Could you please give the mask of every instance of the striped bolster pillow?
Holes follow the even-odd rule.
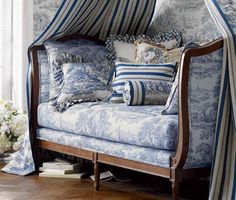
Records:
[[[128,81],[125,83],[123,97],[124,101],[128,106],[135,105],[163,105],[165,104],[171,90],[172,84],[171,82],[163,81],[139,81],[131,80],[133,81]]]
[[[139,64],[127,63],[117,62],[115,65],[116,70],[115,73],[115,77],[112,84],[113,91],[113,96],[110,98],[111,102],[123,102],[123,99],[122,94],[123,96],[125,82],[129,80],[150,81],[155,81],[159,80],[164,81],[168,81],[172,82],[173,80],[174,73],[176,68],[176,63],[153,64]],[[113,98],[117,99],[115,100],[117,101],[113,101]]]

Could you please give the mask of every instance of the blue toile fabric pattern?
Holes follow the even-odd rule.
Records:
[[[12,159],[5,167],[0,170],[2,171],[18,175],[23,175],[23,176],[31,173],[35,171],[35,167],[32,153],[31,144],[30,140],[28,139],[30,138],[29,131],[27,131],[24,136],[23,142],[21,147],[19,151],[16,152],[11,155]]]
[[[163,105],[165,104],[171,90],[172,83],[171,82],[163,81],[138,81],[132,80],[130,81],[126,81],[124,88],[123,98],[125,103],[129,106],[140,105]]]
[[[170,115],[174,114],[178,114],[178,100],[179,96],[178,92],[179,76],[179,71],[180,69],[178,68],[175,78],[175,79],[173,83],[171,91],[166,103],[165,107],[162,112],[163,115],[167,115],[170,114]],[[191,48],[195,48],[200,46],[196,43],[192,42],[188,42],[185,46],[178,50],[184,51],[186,49]],[[182,54],[177,53],[178,55],[177,57],[181,55]]]
[[[191,59],[189,79],[189,98],[188,102],[189,106],[190,132],[190,137],[189,152],[185,166],[185,168],[190,168],[203,167],[210,166],[212,161],[213,149],[214,134],[216,123],[217,111],[220,87],[220,83],[222,68],[222,50],[218,51],[208,55],[194,58]],[[173,84],[170,95],[168,99],[165,107],[161,114],[165,114],[172,115],[178,113],[178,83],[179,71],[178,71]],[[192,42],[190,46],[195,46]]]
[[[107,83],[111,72],[107,63],[67,63],[62,65],[64,79],[64,83],[58,96],[55,101],[52,102],[52,105],[55,106],[58,111],[62,111],[66,110],[70,106],[76,103],[91,101],[99,101],[103,100],[108,97],[110,93],[108,89]]]
[[[222,68],[223,51],[219,50],[208,55],[196,57],[191,59],[190,72],[190,76],[188,84],[188,92],[189,94],[188,99],[188,103],[190,126],[190,137],[189,152],[185,166],[187,168],[192,168],[201,166],[210,165],[212,161],[213,149],[214,133],[216,129],[216,123],[218,107]]]
[[[185,44],[190,41],[198,42],[202,42],[209,41],[219,38],[221,35],[214,22],[205,5],[204,1],[200,0],[165,0],[161,1],[156,1],[155,12],[151,23],[148,29],[146,34],[150,36],[154,36],[158,32],[163,32],[167,31],[171,28],[173,29],[177,29],[181,32],[182,36],[182,43]]]
[[[89,136],[76,135],[66,132],[59,131],[55,130],[42,128],[38,130],[37,138],[48,141],[54,142],[60,144],[66,145],[68,146],[81,148],[87,150],[95,151],[100,153],[117,157],[131,160],[152,165],[157,166],[168,168],[170,165],[170,158],[174,153],[174,151],[170,151],[152,148],[143,147],[116,142],[108,140],[105,140],[97,138],[87,137]]]
[[[178,114],[178,98],[179,98],[178,94],[178,90],[179,74],[179,68],[176,74],[175,79],[172,85],[171,91],[166,102],[166,104],[162,112],[163,115],[169,115]]]
[[[64,63],[73,62],[95,62],[99,63],[107,61],[106,60],[105,55],[106,55],[105,51],[105,47],[100,45],[94,44],[94,42],[91,42],[91,44],[86,44],[89,42],[85,41],[86,42],[82,45],[80,40],[72,40],[66,42],[46,41],[44,44],[48,55],[50,67],[50,99],[54,99],[59,95],[60,91],[63,86],[63,73],[62,66]]]
[[[122,143],[126,143],[139,146],[170,150],[174,150],[176,146],[177,131],[178,123],[178,115],[168,115],[164,116],[160,113],[164,106],[139,106],[135,107],[131,106],[127,106],[124,104],[113,104],[105,102],[88,102],[75,105],[69,108],[64,112],[61,113],[54,110],[54,108],[48,103],[40,104],[38,110],[38,122],[41,127],[68,132],[78,135],[84,135]]]
[[[48,60],[47,52],[45,50],[41,50],[37,52],[38,54],[38,65],[40,74],[39,78],[40,84],[40,89],[39,102],[41,103],[49,101],[50,82],[50,70]]]

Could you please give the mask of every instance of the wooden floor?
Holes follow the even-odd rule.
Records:
[[[0,200],[72,200],[94,200],[148,200],[155,199],[164,200],[171,199],[171,185],[167,180],[144,174],[138,173],[134,173],[132,176],[132,181],[124,183],[116,182],[101,182],[101,186],[99,191],[94,191],[91,179],[75,180],[45,178],[40,178],[36,175],[34,175],[23,177],[12,175],[0,172]],[[181,193],[182,199],[198,199],[202,200],[207,199],[207,192],[208,185],[207,181],[194,181],[190,182],[184,182],[181,186],[182,188]],[[0,168],[4,165],[0,164]]]

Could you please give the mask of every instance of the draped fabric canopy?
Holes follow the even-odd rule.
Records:
[[[63,36],[77,33],[83,35],[95,36],[104,41],[109,34],[129,34],[134,35],[142,33],[145,33],[152,18],[155,6],[155,0],[121,0],[117,1],[107,0],[76,0],[72,1],[68,0],[64,0],[54,18],[50,24],[47,28],[36,40],[33,45],[41,44],[47,39],[53,36],[55,38],[59,38]]]
[[[125,35],[123,34],[135,35],[142,34],[146,32],[150,24],[154,12],[156,0],[121,0],[117,1],[109,0],[63,0],[56,14],[49,25],[45,30],[33,43],[29,48],[36,45],[41,45],[46,40],[50,38],[53,39],[58,39],[65,36],[76,34],[97,37],[98,39],[105,40],[108,35],[113,34],[118,34]],[[28,110],[30,107],[30,71],[31,66],[29,66],[28,74],[27,75],[28,79],[27,84],[27,98]],[[29,56],[29,63],[30,61],[30,54]]]
[[[224,37],[224,64],[222,72],[222,80],[219,104],[217,124],[215,137],[214,156],[211,180],[210,199],[235,199],[236,175],[236,133],[235,129],[236,109],[236,68],[235,64],[236,30],[236,21],[235,16],[236,2],[231,0],[205,0],[205,6],[207,8],[220,32]],[[109,34],[126,34],[135,35],[146,32],[156,11],[155,8],[160,7],[164,0],[121,0],[117,1],[111,0],[63,0],[61,5],[52,21],[46,29],[36,40],[31,46],[42,44],[46,39],[51,38],[57,39],[64,36],[77,33],[83,35],[95,36],[100,39],[105,40]],[[29,133],[25,134],[24,144],[20,150],[15,154],[13,161],[6,166],[3,170],[10,173],[24,175],[34,171],[34,165],[30,148]],[[167,0],[177,3],[183,1],[190,4],[187,0]],[[194,4],[202,3],[202,0],[197,0]],[[27,89],[29,92],[29,84],[27,84]],[[28,92],[28,101],[30,95]]]
[[[236,199],[236,131],[235,127],[236,123],[236,20],[235,16],[236,6],[236,2],[228,0],[205,0],[205,3],[210,13],[221,33],[224,39],[224,53],[222,71],[221,88],[219,102],[218,115],[215,135],[214,154],[212,165],[212,169],[209,199],[213,200],[216,199]]]

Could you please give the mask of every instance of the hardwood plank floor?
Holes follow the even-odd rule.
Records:
[[[92,181],[88,179],[79,180],[65,179],[41,178],[36,175],[21,177],[0,172],[0,200],[72,200],[81,200],[79,199],[88,200],[150,200],[154,199],[163,200],[167,200],[171,199],[171,185],[167,180],[144,174],[138,173],[134,173],[133,181],[124,183],[116,182],[101,182],[101,186],[99,191],[94,191]],[[200,199],[202,200],[207,199],[207,184],[205,180],[204,182],[189,182],[183,183],[182,188],[183,189],[182,193],[183,199]],[[0,163],[0,168],[4,167]]]

